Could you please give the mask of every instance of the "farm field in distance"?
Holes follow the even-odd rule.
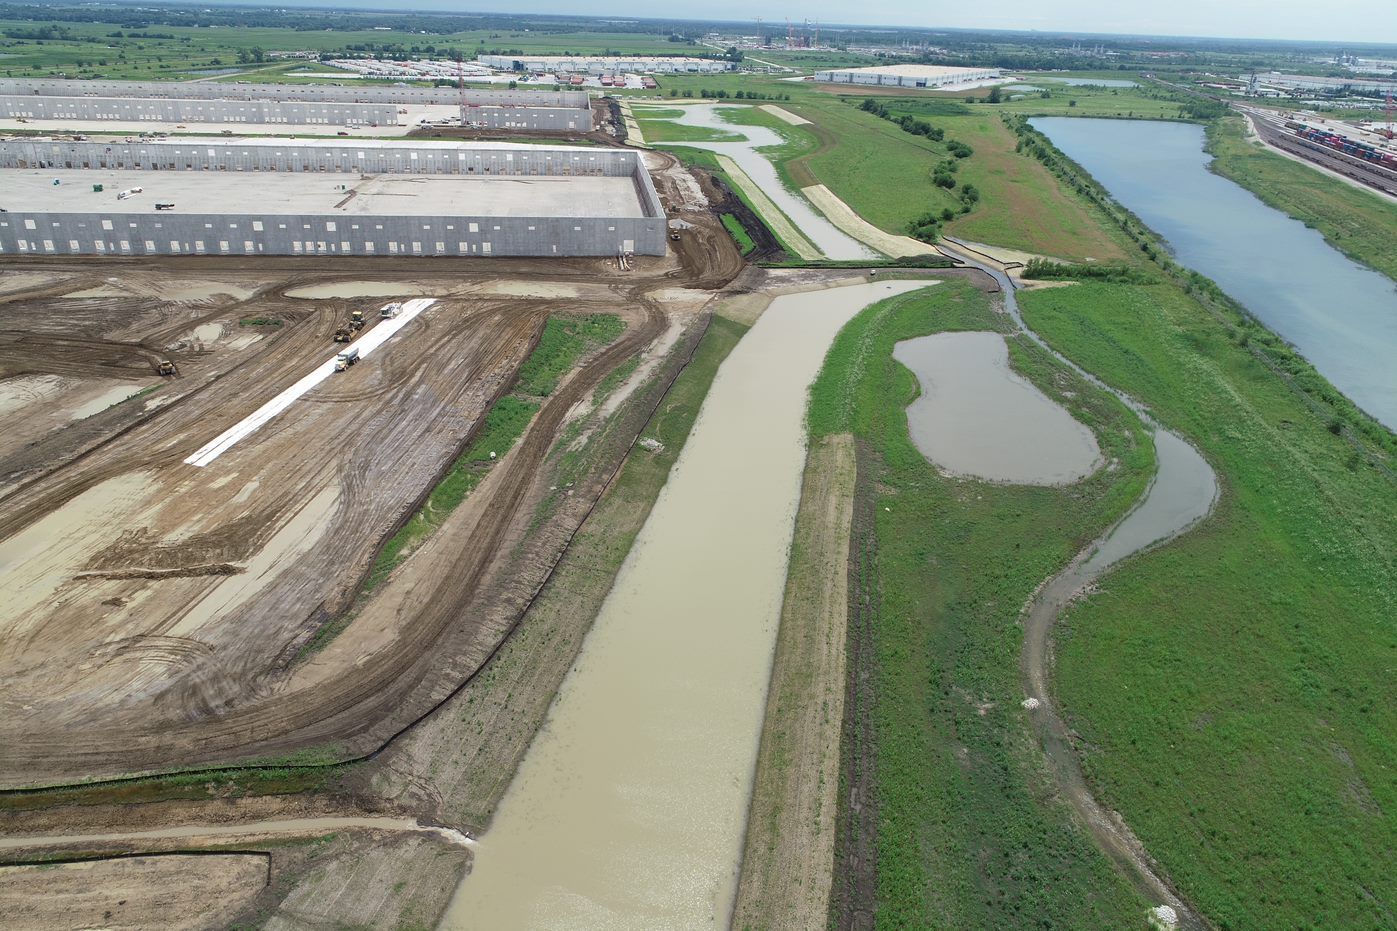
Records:
[[[895,27],[791,21],[760,7],[729,23],[688,6],[592,16],[492,11],[0,2],[0,77],[20,99],[0,120],[0,927],[374,928],[467,931],[480,925],[646,929],[698,914],[720,929],[1123,928],[1389,927],[1396,914],[1397,433],[1372,360],[1397,343],[1397,206],[1381,159],[1397,150],[1385,97],[1397,89],[1397,38],[1384,24],[1277,8],[1254,39],[1077,34],[1066,10],[1036,7],[1019,28],[984,31],[919,8]],[[181,122],[23,108],[23,94],[64,96],[73,81],[163,81],[189,100],[258,101],[277,123],[187,109]],[[630,74],[613,59],[699,58],[705,70]],[[301,192],[247,226],[241,214],[283,187]],[[885,83],[840,83],[815,72],[877,67]],[[1315,156],[1299,123],[1347,134]],[[1174,31],[1193,32],[1183,9],[1155,11]],[[379,77],[330,64],[335,59],[371,59]],[[1191,235],[1238,222],[1231,244]],[[581,65],[527,65],[537,55],[593,59]]]

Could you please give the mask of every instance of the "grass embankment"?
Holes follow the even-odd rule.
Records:
[[[868,570],[877,585],[854,596],[869,600],[872,662],[860,673],[874,676],[876,841],[876,927],[1128,927],[1140,925],[1146,905],[1074,822],[1070,810],[1050,793],[1039,750],[1019,703],[1020,610],[1034,588],[1128,508],[1144,488],[1153,464],[1153,448],[1136,419],[1113,397],[1088,385],[1024,338],[1010,338],[1011,364],[1095,431],[1105,456],[1118,464],[1063,489],[1001,485],[943,476],[913,447],[903,410],[919,390],[912,374],[890,357],[898,340],[943,330],[1009,330],[1008,318],[991,311],[988,297],[963,282],[949,281],[926,291],[885,301],[863,312],[840,334],[813,389],[809,423],[815,438],[851,432],[869,451],[860,461],[859,492],[870,496],[876,544]]]
[[[739,929],[814,929],[826,926],[833,866],[840,766],[840,740],[844,704],[849,545],[853,514],[856,466],[853,437],[843,433],[817,439],[809,449],[794,532],[752,796],[732,927]]]
[[[1397,497],[1391,483],[1364,461],[1213,317],[1174,287],[1092,284],[1020,295],[1027,322],[1077,362],[1147,403],[1162,421],[1195,441],[1220,475],[1223,494],[1215,516],[1168,548],[1133,561],[1104,580],[1105,593],[1075,608],[1059,632],[1057,688],[1073,726],[1082,736],[1085,768],[1108,809],[1117,809],[1179,887],[1221,928],[1389,927],[1397,910],[1397,876],[1391,855],[1397,831],[1397,680],[1392,671],[1397,652]]]
[[[1228,117],[1208,125],[1206,150],[1214,156],[1210,169],[1255,193],[1264,202],[1319,231],[1326,240],[1349,257],[1397,280],[1397,205],[1263,148],[1261,144],[1247,139],[1241,117]]]
[[[742,255],[746,256],[755,250],[756,246],[755,242],[737,217],[729,213],[722,213],[721,218],[724,227],[729,233],[738,247]]]
[[[542,723],[553,697],[681,451],[721,363],[748,328],[723,317],[713,317],[693,357],[666,394],[641,434],[662,444],[654,452],[638,445],[632,449],[617,477],[574,538],[541,594],[501,649],[458,696],[458,734],[440,739],[432,770],[441,772],[444,816],[481,830],[487,825],[534,733]]]
[[[494,461],[504,456],[522,434],[540,406],[541,399],[548,396],[584,353],[614,341],[625,327],[616,315],[595,314],[583,316],[549,316],[538,344],[519,369],[514,390],[498,399],[486,415],[478,434],[454,462],[417,513],[386,542],[364,584],[364,591],[372,591],[417,547],[439,527],[462,501],[483,481]],[[319,634],[308,648],[316,649],[326,641]]]
[[[673,119],[682,115],[682,111],[671,109],[657,110],[641,107],[632,107],[632,113],[640,127],[647,143],[703,141],[736,141],[740,139],[739,134],[698,126],[686,125],[674,122]]]

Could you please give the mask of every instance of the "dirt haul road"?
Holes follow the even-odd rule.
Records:
[[[134,303],[119,285],[92,285],[91,265],[65,270],[89,297],[63,298],[39,281],[31,301],[9,294],[8,314],[24,332],[26,369],[9,369],[18,378],[52,375],[45,363],[102,320],[101,341],[134,374],[149,355],[176,355],[182,376],[159,389],[160,407],[138,398],[103,414],[111,430],[70,443],[71,425],[52,430],[4,462],[13,478],[0,505],[0,569],[15,597],[0,609],[0,746],[0,785],[44,784],[289,753],[313,745],[347,753],[369,752],[472,673],[509,629],[509,619],[485,605],[486,582],[506,574],[503,554],[528,525],[530,483],[570,409],[611,370],[665,331],[664,313],[644,293],[658,287],[722,284],[742,267],[735,250],[708,227],[692,231],[675,261],[652,261],[630,276],[605,263],[470,262],[471,280],[439,278],[440,263],[410,265],[414,286],[432,293],[477,292],[482,296],[442,299],[371,358],[329,381],[204,470],[182,464],[185,457],[333,353],[329,335],[353,307],[375,309],[381,301],[291,301],[281,294],[312,281],[315,268],[403,281],[403,265],[256,263],[165,265],[191,275],[252,281],[199,300],[198,312]],[[537,299],[485,297],[502,271],[511,279],[574,281],[578,297],[567,309],[621,314],[628,331],[547,400],[523,442],[476,492],[454,536],[459,546],[418,554],[357,610],[345,632],[306,662],[297,659],[314,633],[349,607],[378,548],[450,463],[495,395],[506,388],[553,305]],[[191,327],[217,343],[216,331],[260,338],[228,352],[186,338],[184,356],[171,349]],[[106,280],[152,274],[147,268],[102,264]],[[0,415],[11,422],[45,407],[42,399]],[[282,327],[239,328],[238,320],[284,320]],[[514,567],[523,581],[547,571],[546,566]]]

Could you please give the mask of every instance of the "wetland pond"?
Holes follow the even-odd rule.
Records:
[[[1317,370],[1358,405],[1390,428],[1397,428],[1397,291],[1392,280],[1351,260],[1328,244],[1319,233],[1269,206],[1242,187],[1209,171],[1202,126],[1172,122],[1039,116],[1030,121],[1066,155],[1081,165],[1119,201],[1165,239],[1180,263],[1211,278],[1270,329],[1291,343]]]
[[[919,280],[847,286],[777,297],[722,364],[696,423],[549,713],[489,827],[479,841],[472,873],[464,879],[441,925],[442,929],[726,929],[731,912],[805,455],[807,392],[837,331],[867,304],[927,285]]]
[[[915,445],[933,464],[953,474],[1019,484],[1066,484],[1088,476],[1099,465],[1101,457],[1093,432],[1031,383],[1010,369],[1007,344],[1001,334],[990,332],[943,332],[900,342],[894,347],[894,358],[913,372],[923,391],[907,408],[909,432]]]

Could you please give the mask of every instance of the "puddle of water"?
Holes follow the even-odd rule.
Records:
[[[743,134],[745,140],[713,142],[706,141],[667,142],[662,145],[682,145],[702,148],[728,156],[751,177],[805,235],[828,257],[834,259],[858,259],[871,257],[873,253],[814,210],[804,198],[788,190],[781,181],[773,164],[757,150],[761,147],[782,145],[783,139],[779,134],[767,127],[738,125],[726,121],[719,115],[722,110],[743,109],[739,106],[723,106],[712,104],[695,104],[682,107],[685,115],[673,121],[678,124]]]
[[[221,297],[231,298],[235,300],[244,300],[255,294],[255,288],[223,281],[175,279],[157,284],[153,290],[163,299],[173,301],[201,301]]]
[[[473,872],[465,879],[440,926],[444,929],[633,929],[727,927],[733,896],[805,451],[804,411],[808,387],[838,329],[868,303],[926,285],[903,280],[777,297],[722,366],[685,448],[618,576],[572,670],[480,845]]]
[[[1090,429],[1074,419],[1071,414],[1010,368],[1006,341],[994,332],[954,332],[929,335],[896,344],[893,357],[913,371],[924,391],[907,409],[910,436],[917,447],[931,462],[948,472],[996,481],[1043,485],[1071,483],[1091,474],[1100,462],[1100,450]]]
[[[138,394],[146,386],[139,384],[123,384],[110,388],[83,404],[73,409],[70,415],[71,420],[80,420],[102,412],[112,406]]]
[[[108,285],[102,285],[94,287],[65,293],[61,296],[66,299],[91,298],[103,298],[128,297],[130,293],[118,287]]]
[[[506,281],[493,284],[485,288],[483,293],[504,296],[514,296],[540,298],[578,298],[578,289],[574,286],[566,284],[553,284],[541,282],[513,281]]]
[[[223,325],[219,323],[207,323],[199,326],[194,329],[193,334],[194,338],[198,341],[206,344],[215,342],[221,337],[224,331]]]
[[[48,374],[19,376],[0,381],[0,416],[20,410],[28,405],[53,398],[63,390],[66,381],[60,376]]]
[[[326,299],[368,297],[395,297],[407,295],[422,295],[428,292],[420,287],[399,282],[367,281],[350,281],[329,283],[295,288],[285,292],[287,297],[301,299]]]
[[[10,293],[30,289],[61,280],[52,275],[41,273],[17,272],[0,272],[0,293]]]
[[[0,642],[20,643],[20,632],[30,625],[43,622],[51,616],[39,606],[51,604],[57,591],[73,571],[82,566],[90,556],[124,529],[129,529],[153,484],[146,472],[122,474],[88,489],[49,514],[0,543],[0,582],[6,595],[0,613]]]
[[[248,563],[244,572],[225,578],[195,603],[166,633],[174,637],[197,638],[202,628],[226,616],[272,582],[303,554],[316,544],[332,524],[330,516],[339,502],[339,485],[330,485],[323,489],[285,524]]]
[[[458,846],[471,846],[473,842],[459,831],[427,825],[407,818],[331,816],[315,818],[281,819],[239,824],[186,825],[145,831],[84,835],[0,836],[0,850],[40,846],[69,846],[81,843],[109,843],[202,837],[220,837],[277,834],[295,835],[316,834],[348,829],[365,829],[433,834]]]

